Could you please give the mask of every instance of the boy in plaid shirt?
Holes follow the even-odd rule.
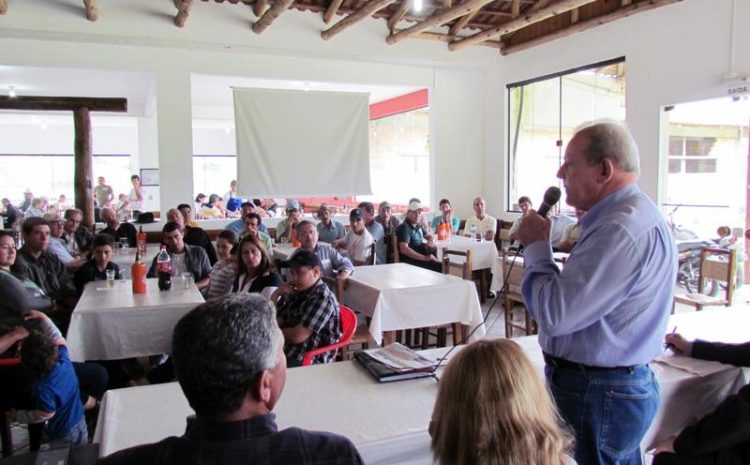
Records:
[[[341,333],[339,306],[335,296],[321,278],[323,265],[314,253],[301,249],[283,264],[291,269],[291,279],[276,290],[271,297],[272,302],[277,302],[277,314],[278,322],[285,339],[284,349],[288,366],[301,366],[306,351],[332,344],[339,340]],[[328,363],[333,361],[335,352],[318,355],[312,363]]]

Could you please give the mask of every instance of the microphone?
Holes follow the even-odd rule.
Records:
[[[561,190],[555,186],[550,186],[545,192],[542,204],[540,206],[537,212],[541,217],[546,217],[551,208],[560,200],[561,194]]]

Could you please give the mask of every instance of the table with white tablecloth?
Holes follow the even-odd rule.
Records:
[[[205,301],[192,279],[185,282],[180,278],[173,278],[172,289],[168,291],[160,291],[156,279],[147,279],[147,294],[133,294],[131,280],[116,280],[111,286],[105,281],[95,281],[88,283],[73,312],[67,334],[67,343],[71,359],[75,361],[94,360],[111,360],[171,352],[172,331],[178,320],[189,311]]]
[[[471,251],[472,257],[472,271],[480,270],[491,269],[498,256],[497,247],[493,241],[478,241],[465,236],[454,235],[448,240],[438,241],[437,245],[438,249],[438,259],[442,261],[442,253],[444,248],[464,252]],[[462,263],[458,259],[455,261]]]
[[[380,343],[384,332],[407,329],[430,327],[459,322],[472,328],[479,326],[474,337],[485,335],[480,304],[473,282],[450,275],[443,274],[404,263],[390,264],[362,266],[356,268],[348,280],[344,295],[344,304],[356,311],[371,318],[370,333],[376,342]]]
[[[275,409],[280,429],[292,426],[341,434],[350,438],[367,464],[432,464],[429,436],[427,430],[437,390],[437,383],[432,377],[380,385],[355,362],[340,362],[333,364],[289,369],[284,391]],[[185,429],[185,417],[193,413],[176,382],[168,384],[108,391],[103,400],[94,441],[100,443],[102,455],[106,455],[130,446],[156,441],[171,435],[181,435]],[[701,368],[700,376],[692,371],[688,359],[680,357],[686,363],[680,368],[656,361],[652,366],[660,385],[661,406],[650,429],[642,442],[643,450],[648,449],[661,439],[677,432],[691,422],[693,417],[710,411],[728,395],[741,387],[747,380],[741,369],[713,362]],[[535,336],[515,339],[542,377],[544,362]],[[435,359],[448,349],[444,348],[422,352]]]
[[[131,279],[131,267],[135,261],[137,248],[118,248],[113,251],[110,261],[118,265],[120,269],[122,278],[127,279]],[[160,251],[158,244],[149,244],[145,255],[140,258],[142,263],[146,264],[147,270],[151,265],[154,258]]]

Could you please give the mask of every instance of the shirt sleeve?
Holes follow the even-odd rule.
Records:
[[[335,249],[331,248],[331,261],[332,265],[336,272],[347,271],[351,272],[354,268],[353,264],[348,258],[344,256]]]
[[[317,292],[314,298],[304,300],[304,313],[300,324],[314,333],[320,333],[327,324],[328,321],[332,316],[335,310],[335,300],[326,298],[327,293],[321,292]]]
[[[405,223],[401,223],[396,230],[397,241],[400,242],[406,242],[408,245],[410,242],[410,240],[408,228],[406,227]]]

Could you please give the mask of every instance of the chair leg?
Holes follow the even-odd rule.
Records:
[[[442,328],[438,328],[437,333],[437,338],[436,347],[446,347],[447,343],[447,328],[443,327]]]
[[[8,421],[7,412],[3,411],[4,412],[0,412],[0,437],[2,444],[2,457],[7,457],[12,455],[12,442],[11,435],[10,422]]]
[[[28,424],[29,443],[29,447],[31,452],[38,451],[40,448],[42,440],[42,432],[44,424],[42,423],[35,424]]]
[[[504,319],[505,321],[505,338],[513,338],[512,325],[512,320],[513,316],[512,311],[512,306],[510,302],[506,298],[505,305]]]

